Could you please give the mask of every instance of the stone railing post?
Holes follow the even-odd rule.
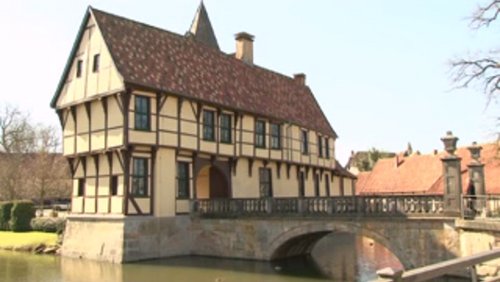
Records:
[[[443,164],[444,194],[444,214],[447,216],[454,216],[458,217],[461,215],[462,201],[461,197],[462,193],[461,170],[461,158],[455,155],[456,145],[458,138],[454,136],[451,131],[448,131],[446,136],[440,139],[443,141],[447,155],[441,159]]]
[[[272,214],[273,212],[273,198],[271,197],[269,197],[265,199],[266,203],[266,213],[268,214]]]
[[[480,160],[480,153],[483,148],[474,141],[471,146],[467,147],[470,152],[471,157],[471,161],[468,165],[469,177],[471,183],[468,184],[468,190],[473,190],[466,192],[472,194],[468,196],[476,196],[474,195],[482,196],[486,195],[485,183],[484,166]],[[477,206],[473,207],[479,211],[480,211],[486,206],[483,202],[483,198],[479,197],[480,200],[473,203]]]

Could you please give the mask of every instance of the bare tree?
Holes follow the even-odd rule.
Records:
[[[42,204],[47,197],[69,197],[71,183],[68,165],[59,152],[60,146],[59,134],[54,128],[43,125],[33,126],[29,116],[13,106],[0,107],[0,144],[4,151],[0,153],[0,200],[29,199],[39,199]]]
[[[6,105],[0,109],[0,144],[3,148],[0,163],[0,199],[9,200],[18,199],[22,197],[26,178],[22,177],[23,165],[25,162],[26,153],[32,151],[35,137],[34,131],[29,122],[29,116],[21,112],[18,108]]]
[[[54,127],[39,125],[36,130],[36,134],[35,153],[31,155],[29,163],[25,166],[25,170],[24,174],[28,176],[30,196],[38,199],[43,209],[45,199],[50,198],[54,198],[69,197],[70,191],[70,186],[71,182],[69,169],[65,159],[59,152],[60,143],[58,133]]]
[[[500,92],[500,50],[494,50],[482,55],[478,58],[470,58],[460,59],[452,62],[453,82],[459,87],[468,87],[473,85],[473,84],[481,86],[488,99],[488,105]],[[489,27],[498,17],[500,13],[500,0],[491,0],[488,4],[478,7],[472,16],[470,23],[471,28],[478,29],[485,27]]]

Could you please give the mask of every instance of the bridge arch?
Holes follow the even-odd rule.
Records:
[[[310,254],[313,248],[317,242],[327,235],[333,233],[347,233],[355,235],[367,237],[382,245],[395,255],[403,265],[405,269],[410,269],[414,267],[414,263],[403,250],[392,244],[390,239],[376,231],[371,230],[356,223],[332,222],[327,223],[321,222],[316,223],[310,223],[297,226],[284,231],[275,237],[269,244],[267,257],[271,260],[275,260],[290,257]]]

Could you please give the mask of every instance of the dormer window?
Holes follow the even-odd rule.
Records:
[[[95,54],[93,58],[93,71],[94,73],[99,71],[100,61],[100,54]]]
[[[82,76],[83,60],[77,60],[76,69],[76,77],[78,78]]]

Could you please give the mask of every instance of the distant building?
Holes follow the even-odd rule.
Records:
[[[356,186],[356,194],[363,195],[398,194],[437,194],[442,195],[444,190],[443,169],[443,165],[441,159],[446,153],[436,151],[432,154],[423,155],[419,154],[413,154],[408,156],[400,155],[390,158],[378,160],[371,172],[362,172],[357,175],[358,179]],[[486,194],[500,194],[500,157],[498,144],[494,143],[482,144],[482,148],[480,161],[484,164]],[[470,153],[466,147],[457,148],[456,154],[461,158],[461,166],[462,186],[463,192],[465,195],[469,181],[468,165],[471,161]]]
[[[350,172],[355,175],[359,174],[360,172],[369,171],[373,168],[378,159],[389,158],[393,157],[397,154],[390,152],[380,151],[376,151],[378,155],[376,160],[373,159],[373,155],[374,151],[370,150],[371,151],[356,151],[358,152],[351,151],[351,155],[346,165],[346,169]]]
[[[289,77],[256,65],[253,60],[254,36],[244,32],[236,34],[236,53],[232,55],[221,51],[203,3],[201,3],[189,31],[182,35],[90,8],[85,16],[51,105],[59,115],[63,130],[64,155],[70,161],[73,174],[72,214],[125,215],[152,215],[158,217],[168,217],[188,213],[190,199],[285,197],[316,197],[354,193],[354,176],[336,167],[335,152],[336,133],[326,118],[309,87],[304,73]]]

